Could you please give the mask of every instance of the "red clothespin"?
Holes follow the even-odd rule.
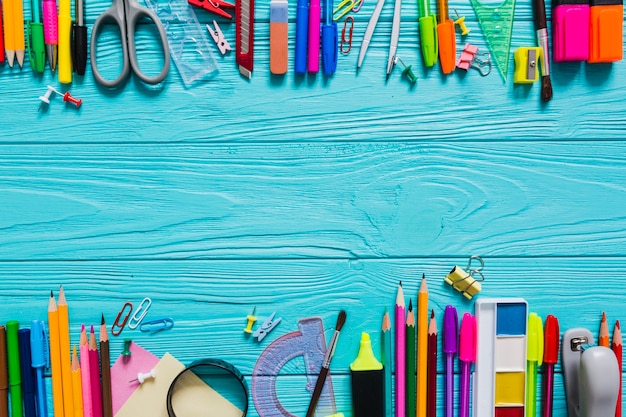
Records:
[[[188,3],[194,6],[199,7],[223,17],[228,19],[232,18],[231,14],[222,9],[229,8],[234,10],[235,5],[225,2],[221,0],[188,0]]]

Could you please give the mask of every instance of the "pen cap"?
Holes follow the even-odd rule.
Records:
[[[590,32],[589,37],[590,47],[588,63],[611,62],[622,60],[623,55],[622,41],[623,33],[623,7],[622,0],[592,0],[590,14]]]
[[[578,61],[583,61],[588,59],[589,55],[589,31],[583,29],[589,27],[590,15],[590,8],[587,0],[553,0],[552,21],[553,43],[553,59],[555,62]]]
[[[35,380],[34,369],[31,365],[31,358],[30,333],[30,329],[26,328],[18,330],[18,336],[20,355],[20,363],[22,386],[21,385],[23,399],[24,415],[28,417],[36,415],[35,394]]]
[[[359,354],[350,366],[351,372],[351,380],[352,396],[354,417],[385,417],[385,387],[383,366],[374,356],[369,335],[364,332],[361,338]]]
[[[30,342],[31,348],[31,358],[32,366],[36,368],[42,367],[46,367],[46,360],[44,343],[46,340],[44,322],[37,320],[33,320],[31,324]]]
[[[476,358],[476,321],[474,316],[469,313],[464,313],[462,320],[460,331],[459,354],[459,360],[466,362],[474,362]]]
[[[546,318],[544,333],[544,345],[543,362],[547,364],[556,364],[558,361],[559,352],[560,334],[558,319],[552,315],[548,315]]]
[[[528,327],[527,350],[527,361],[534,361],[541,365],[543,360],[544,341],[543,332],[543,325],[540,317],[535,312],[531,312],[528,317]]]
[[[322,55],[324,75],[331,75],[336,71],[338,51],[338,37],[337,24],[333,22],[332,24],[328,25],[326,24],[322,25],[321,33],[322,39]]]
[[[445,307],[444,315],[443,338],[443,353],[457,353],[457,341],[458,321],[458,317],[456,308],[449,305]]]
[[[444,22],[437,25],[438,41],[439,55],[442,72],[445,74],[449,74],[454,71],[456,63],[456,35],[453,21],[449,19]]]
[[[46,55],[45,55],[44,32],[43,24],[30,21],[28,24],[27,32],[30,37],[30,43],[28,44],[29,52],[29,57],[31,61],[31,65],[32,69],[40,73],[43,73],[45,68],[45,61]]]
[[[432,15],[424,16],[419,18],[419,25],[421,46],[424,63],[427,67],[432,67],[437,62],[438,52],[437,24],[435,14],[430,14]]]

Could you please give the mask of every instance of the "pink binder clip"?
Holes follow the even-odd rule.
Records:
[[[486,76],[491,72],[492,66],[490,55],[487,53],[478,54],[478,47],[470,44],[466,43],[460,56],[456,63],[456,67],[467,71],[471,68],[477,69],[481,75]],[[483,57],[485,58],[477,58],[477,55]]]

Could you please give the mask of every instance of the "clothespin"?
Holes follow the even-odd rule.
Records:
[[[227,8],[234,9],[235,5],[225,2],[221,0],[188,0],[188,3],[194,6],[199,7],[223,17],[229,19],[233,18],[229,13],[222,9]]]
[[[208,23],[206,26],[210,34],[217,45],[222,55],[224,55],[228,51],[232,50],[228,42],[225,38],[223,33],[220,28],[217,22],[213,20],[214,29]]]
[[[468,266],[464,270],[458,266],[454,266],[450,273],[443,280],[448,284],[453,286],[453,288],[462,293],[465,298],[471,300],[474,295],[481,291],[482,287],[479,281],[484,281],[484,276],[481,271],[484,267],[484,262],[481,257],[477,255],[474,255],[469,258]],[[472,269],[471,266],[473,260],[477,260],[480,264],[480,266]],[[475,278],[480,275],[479,279]]]
[[[562,343],[562,360],[569,417],[605,417],[614,415],[619,391],[621,370],[619,368],[616,356],[611,349],[601,346],[594,346],[584,350],[584,345],[594,344],[593,335],[589,330],[584,328],[569,329],[564,333]]]
[[[456,67],[468,71],[470,68],[474,68],[478,70],[482,76],[488,75],[492,69],[492,62],[488,53],[481,54],[479,55],[485,56],[485,59],[477,58],[478,52],[478,47],[470,44],[466,43],[462,52],[456,63]]]
[[[257,330],[253,333],[253,337],[256,337],[258,342],[261,342],[269,333],[272,330],[279,324],[282,319],[283,318],[279,318],[273,321],[274,315],[275,317],[276,312],[273,312]]]

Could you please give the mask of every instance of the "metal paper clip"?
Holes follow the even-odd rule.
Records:
[[[117,336],[121,333],[129,318],[133,310],[133,306],[131,302],[126,302],[118,313],[114,322],[111,327],[111,331],[112,335]],[[120,319],[124,313],[127,307],[129,307],[128,313],[124,316],[120,324]]]
[[[476,255],[472,255],[469,259],[468,265],[465,269],[461,269],[459,266],[455,266],[449,274],[444,279],[445,282],[451,285],[465,297],[469,300],[482,289],[480,282],[485,279],[481,271],[484,267],[484,262],[480,256]],[[480,267],[471,269],[471,265],[474,258],[480,262]],[[480,279],[477,279],[476,276],[480,276]]]
[[[354,27],[354,19],[352,16],[348,16],[344,22],[344,26],[342,30],[341,40],[340,45],[340,49],[342,54],[346,55],[350,52],[352,44],[352,39]],[[346,31],[348,28],[348,34],[350,35],[346,39]],[[352,24],[348,27],[348,21]],[[347,48],[343,46],[347,43]]]
[[[130,329],[135,329],[141,322],[145,317],[152,302],[150,298],[146,296],[142,301],[136,309],[128,324]]]
[[[226,39],[217,22],[214,19],[213,22],[214,28],[207,24],[205,24],[211,36],[215,42],[221,54],[224,55],[228,51],[232,51],[231,47]]]
[[[275,317],[276,312],[273,312],[257,330],[253,333],[253,337],[256,337],[258,342],[261,342],[270,332],[272,330],[279,324],[282,319],[283,318],[279,318],[273,321],[274,315]]]
[[[174,326],[174,320],[171,318],[160,318],[162,319],[151,320],[153,321],[144,322],[139,326],[139,330],[142,332],[154,333],[165,330],[170,329]]]

